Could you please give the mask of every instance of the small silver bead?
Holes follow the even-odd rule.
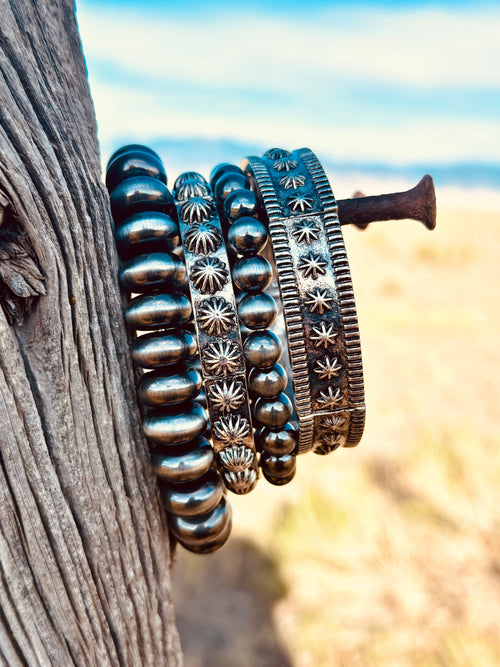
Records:
[[[161,498],[166,511],[172,514],[185,517],[200,516],[212,511],[219,503],[223,495],[224,486],[221,477],[216,471],[212,469],[201,478],[193,481],[177,484],[162,484],[160,488]]]
[[[200,517],[181,517],[175,514],[169,515],[169,526],[181,543],[189,549],[190,546],[195,546],[205,543],[218,537],[226,527],[230,519],[231,511],[225,497],[223,495],[216,508],[209,513]]]
[[[282,393],[275,399],[269,399],[259,398],[255,403],[253,409],[254,418],[263,425],[273,429],[277,429],[281,428],[287,423],[293,412],[293,408],[290,400],[286,394]]]
[[[248,381],[250,389],[258,396],[264,398],[274,398],[284,391],[287,385],[287,375],[281,364],[275,364],[270,370],[264,370],[257,368],[252,368],[249,375]]]
[[[176,409],[171,408],[159,409],[146,415],[143,421],[143,430],[146,437],[156,443],[166,445],[176,445],[186,443],[203,434],[207,426],[207,420],[205,412],[201,406],[196,403],[190,403]]]
[[[199,478],[206,474],[211,467],[214,461],[214,451],[207,439],[200,437],[196,442],[195,446],[190,445],[177,447],[172,446],[167,453],[154,453],[152,459],[152,464],[153,472],[160,478],[172,483],[188,482]]]
[[[236,172],[229,172],[220,177],[215,185],[214,194],[218,202],[223,202],[233,191],[241,189],[250,189],[250,184],[248,178],[243,174]]]
[[[271,484],[280,486],[290,482],[295,475],[296,469],[296,456],[293,454],[288,454],[278,457],[270,455],[264,452],[261,458],[261,465],[264,476]]]
[[[265,427],[258,431],[256,438],[259,450],[263,450],[269,455],[280,457],[293,452],[296,447],[298,439],[298,432],[288,421],[283,428],[279,430],[270,430]]]
[[[257,290],[261,291],[266,289],[270,284],[272,277],[272,269],[270,264],[267,259],[258,255],[244,257],[237,261],[233,267],[232,274],[233,280],[237,287],[242,290]]]
[[[131,352],[134,362],[143,368],[152,369],[160,367],[169,366],[184,361],[190,361],[196,353],[197,348],[196,339],[192,333],[186,330],[141,335],[134,341]]]
[[[168,374],[164,371],[154,371],[144,374],[140,379],[137,390],[140,401],[145,404],[152,407],[158,407],[178,404],[190,399],[195,398],[198,394],[202,384],[201,374],[193,368],[184,368],[175,373]]]
[[[173,251],[179,244],[180,238],[178,224],[169,216],[161,212],[147,211],[126,218],[116,230],[115,239],[119,255],[125,257],[140,253],[162,251]]]
[[[238,314],[240,323],[249,329],[255,330],[269,328],[275,320],[277,315],[277,306],[274,298],[265,292],[259,292],[255,293],[251,292],[242,294],[238,304]]]
[[[158,253],[144,255],[140,255],[131,259],[127,262],[123,264],[120,270],[120,279],[126,290],[133,292],[148,292],[164,285],[170,285],[179,286],[186,280],[186,269],[183,261],[175,255],[170,253]]]
[[[236,173],[243,174],[241,168],[236,165],[229,163],[220,163],[213,168],[210,174],[210,182],[213,190],[215,190],[216,185],[219,179],[223,176],[228,173]]]
[[[184,548],[193,553],[200,554],[206,554],[214,552],[223,546],[226,542],[231,534],[232,522],[231,512],[228,520],[222,531],[214,538],[188,543],[183,542],[181,539],[180,542]]]
[[[263,249],[268,240],[268,232],[266,226],[259,220],[255,218],[244,216],[239,219],[231,225],[228,231],[228,244],[236,254],[255,254]]]
[[[279,339],[272,331],[254,331],[247,336],[244,342],[243,347],[244,355],[248,363],[253,366],[264,369],[270,368],[279,361],[282,351],[282,347]]]
[[[171,294],[160,294],[141,296],[135,298],[131,300],[125,312],[125,318],[128,325],[139,330],[154,330],[163,328],[172,325],[180,325],[186,323],[191,316],[192,312],[191,304],[185,295],[178,292]]]
[[[245,216],[257,216],[259,208],[257,198],[254,192],[248,189],[234,190],[225,200],[223,207],[225,217],[230,221],[234,222],[239,218]]]

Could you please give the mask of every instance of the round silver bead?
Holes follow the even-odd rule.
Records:
[[[245,256],[234,264],[232,272],[233,281],[239,289],[248,291],[257,290],[261,291],[266,289],[270,284],[272,277],[272,269],[270,264],[267,259],[259,255]]]
[[[232,222],[243,216],[248,216],[252,217],[257,216],[259,208],[257,197],[250,189],[241,189],[232,192],[224,201],[223,209],[225,217]]]
[[[115,158],[107,170],[106,177],[106,186],[108,191],[112,191],[117,185],[128,178],[136,176],[148,176],[159,180],[167,185],[167,176],[163,165],[160,159],[151,153],[141,150],[134,150],[122,154]]]
[[[257,368],[252,368],[249,375],[248,382],[250,388],[257,396],[268,399],[276,397],[285,390],[287,383],[287,375],[281,364],[275,364],[272,368],[264,370]]]
[[[154,371],[146,373],[140,379],[137,390],[138,396],[141,402],[146,405],[153,407],[159,407],[169,405],[175,405],[194,398],[198,395],[202,384],[201,374],[193,368],[184,368],[175,373],[165,374],[165,371]]]
[[[167,512],[184,517],[200,516],[211,512],[219,503],[223,495],[224,486],[220,475],[216,471],[212,469],[201,478],[196,480],[179,484],[163,484],[160,491],[162,502]]]
[[[288,454],[278,457],[270,455],[264,452],[261,458],[261,465],[264,476],[271,484],[280,486],[289,483],[295,475],[296,469],[296,456],[293,454]]]
[[[279,361],[282,351],[282,347],[279,339],[272,331],[254,331],[247,336],[243,345],[243,349],[245,358],[249,364],[258,368],[265,369],[270,368]]]
[[[140,336],[134,341],[131,352],[134,362],[143,368],[152,369],[160,367],[169,366],[177,363],[190,361],[196,353],[197,349],[196,338],[192,333],[186,330],[174,331],[148,334]]]
[[[218,202],[223,202],[233,191],[241,189],[250,189],[250,184],[248,178],[243,174],[236,172],[229,172],[222,175],[216,182],[214,190],[214,194]]]
[[[241,168],[236,165],[229,163],[220,163],[213,168],[210,174],[210,182],[213,190],[215,190],[216,185],[219,179],[226,174],[231,173],[238,173],[242,175],[244,174]]]
[[[259,220],[255,218],[244,216],[239,219],[231,225],[228,231],[228,244],[235,253],[244,255],[255,254],[262,250],[265,246],[268,240],[268,232],[266,226]]]
[[[178,292],[171,294],[160,294],[141,296],[135,298],[131,300],[125,312],[125,318],[128,325],[139,330],[154,330],[163,328],[172,325],[181,325],[187,322],[191,316],[192,312],[191,304],[185,295]]]
[[[207,554],[215,551],[224,545],[230,536],[232,525],[231,511],[230,513],[228,521],[221,532],[217,537],[201,541],[203,540],[190,543],[185,543],[181,541],[179,542],[188,550],[197,554]]]
[[[152,459],[152,464],[153,472],[159,477],[171,483],[175,483],[186,482],[198,479],[208,472],[214,461],[214,450],[206,438],[198,438],[195,446],[190,445],[168,448],[173,450],[172,453],[154,453]]]
[[[264,427],[257,432],[256,439],[259,450],[264,451],[269,455],[280,457],[293,452],[296,447],[298,439],[298,434],[296,429],[288,422],[281,430],[270,430]]]
[[[181,408],[173,409],[159,409],[146,415],[143,420],[143,430],[146,437],[157,444],[170,445],[176,445],[186,443],[203,434],[207,426],[207,419],[204,409],[196,403],[189,403]]]
[[[164,183],[157,179],[146,176],[137,176],[129,178],[117,185],[110,194],[110,201],[112,213],[115,223],[119,223],[127,217],[140,212],[147,211],[159,211],[168,214],[175,209],[172,195]]]
[[[231,511],[225,497],[223,496],[216,508],[206,515],[199,517],[183,517],[173,514],[169,516],[169,527],[183,545],[184,546],[191,545],[195,546],[217,538],[226,527],[230,519]]]
[[[277,306],[274,298],[265,292],[259,292],[255,293],[251,292],[242,294],[238,304],[238,314],[240,323],[249,329],[254,330],[269,328],[275,320],[277,315]]]
[[[126,257],[140,253],[160,251],[173,251],[179,244],[180,238],[178,225],[170,216],[160,212],[146,211],[126,218],[120,226],[116,229],[115,238],[118,252],[121,257]]]
[[[120,270],[120,279],[126,290],[133,292],[147,292],[161,287],[167,285],[180,286],[186,280],[186,269],[183,261],[175,255],[170,253],[162,253],[158,252],[145,255],[140,255],[131,259],[127,262],[123,264]]]
[[[132,152],[137,151],[150,154],[158,159],[160,159],[159,155],[153,150],[147,146],[139,144],[129,144],[119,148],[112,154],[107,163],[106,171],[108,170],[113,162],[124,154]]]
[[[254,418],[263,425],[273,429],[277,429],[281,428],[287,423],[293,412],[293,408],[290,400],[286,394],[282,393],[277,398],[269,399],[259,398],[255,403],[253,409]]]

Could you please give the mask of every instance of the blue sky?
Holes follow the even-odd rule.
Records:
[[[397,166],[465,164],[500,166],[500,4],[475,2],[331,2],[316,0],[224,4],[199,0],[188,2],[77,0],[79,21],[104,156],[122,141],[179,142],[192,146],[192,159],[196,159],[196,141],[233,143],[258,149],[274,145],[293,147],[308,145],[333,162],[374,163]]]

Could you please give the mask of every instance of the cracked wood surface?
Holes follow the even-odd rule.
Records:
[[[10,242],[30,244],[12,284],[30,300],[25,319],[10,316],[4,303],[0,311],[0,665],[180,665],[181,657],[171,600],[171,556],[164,518],[159,507],[156,482],[150,471],[147,446],[142,436],[124,325],[108,198],[101,181],[95,120],[75,18],[75,7],[69,0],[0,0],[0,199],[2,224],[14,224]],[[0,234],[0,262],[10,257],[5,235]]]

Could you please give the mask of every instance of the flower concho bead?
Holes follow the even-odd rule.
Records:
[[[159,156],[148,148],[136,145],[121,148],[110,158],[106,181],[111,194],[112,210],[115,216],[117,249],[122,262],[119,279],[127,292],[137,295],[131,300],[126,312],[126,320],[131,327],[140,331],[151,331],[135,338],[131,354],[136,364],[147,371],[140,378],[137,391],[142,406],[144,433],[153,446],[153,469],[159,480],[162,500],[173,532],[184,547],[196,553],[207,553],[220,547],[228,538],[231,526],[231,514],[229,506],[222,497],[222,480],[213,468],[214,452],[209,442],[203,437],[207,424],[205,412],[197,400],[203,380],[198,370],[191,365],[197,351],[196,340],[189,326],[193,308],[185,295],[186,281],[186,266],[177,253],[180,238],[172,196],[167,188],[167,176]]]
[[[261,212],[257,199],[241,169],[233,165],[219,165],[212,171],[212,186],[217,194],[217,203],[227,227],[227,242],[231,252],[233,282],[238,292],[238,315],[240,324],[247,332],[244,342],[244,351],[247,364],[249,389],[251,393],[254,425],[260,428],[256,435],[258,448],[261,452],[260,464],[267,480],[274,484],[281,485],[291,480],[295,472],[295,441],[293,428],[289,421],[294,409],[285,391],[287,384],[287,374],[278,362],[281,355],[281,343],[271,329],[277,314],[277,305],[272,296],[266,292],[272,281],[272,266],[263,253],[268,242],[268,229],[260,217]],[[269,433],[281,444],[281,449],[276,445],[272,454],[263,446]],[[245,452],[237,452],[243,457]]]
[[[255,487],[258,477],[258,463],[254,441],[250,406],[243,351],[243,344],[239,327],[236,303],[230,272],[230,266],[218,213],[210,185],[198,173],[190,172],[180,176],[176,181],[174,192],[187,271],[187,278],[193,307],[194,321],[201,363],[200,370],[205,391],[211,435],[218,468],[227,489],[238,494],[246,494]]]

